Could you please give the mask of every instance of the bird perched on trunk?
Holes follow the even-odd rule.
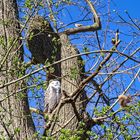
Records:
[[[51,113],[56,107],[60,101],[61,95],[61,91],[60,93],[61,86],[59,81],[57,80],[54,80],[50,81],[50,82],[47,89],[45,93],[45,102],[44,100],[45,103],[44,108],[44,112],[47,113]]]

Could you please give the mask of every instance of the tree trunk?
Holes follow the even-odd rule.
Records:
[[[3,84],[11,81],[18,78],[23,75],[24,75],[24,71],[21,68],[21,64],[23,61],[23,50],[20,39],[20,29],[18,21],[18,12],[17,7],[16,0],[0,0],[0,42],[0,75],[0,84]],[[37,139],[32,137],[35,132],[35,129],[33,123],[29,109],[28,102],[28,100],[26,90],[24,90],[16,95],[16,91],[25,87],[26,85],[24,81],[23,80],[19,82],[18,83],[7,86],[1,89],[0,90],[0,99],[4,100],[0,103],[0,139],[4,138],[12,140],[12,139],[16,140],[31,139]]]
[[[83,109],[84,108],[85,110],[85,107],[83,103],[78,103],[80,100],[81,102],[86,93],[82,92],[76,101],[71,101],[71,100],[65,103],[60,109],[58,114],[56,114],[57,116],[57,120],[53,125],[53,122],[50,128],[51,134],[52,135],[56,135],[54,136],[59,137],[60,133],[59,133],[62,128],[65,129],[76,130],[78,127],[79,122],[81,121],[81,117]],[[78,86],[78,84],[82,81],[80,73],[83,69],[80,64],[81,64],[81,58],[77,57],[74,58],[61,62],[61,78],[62,76],[61,82],[61,86],[62,100],[64,99],[63,95],[64,96],[68,95],[69,96],[73,93]],[[73,46],[71,44],[66,34],[62,34],[61,36],[60,34],[61,45],[62,43],[61,50],[61,59],[67,58],[69,56],[75,55],[79,53],[77,49]],[[65,94],[67,95],[64,95]]]

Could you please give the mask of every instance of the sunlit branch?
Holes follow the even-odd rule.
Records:
[[[101,85],[104,85],[106,81],[107,81],[113,76],[114,76],[116,71],[124,64],[129,60],[128,56],[119,66],[112,71],[113,74],[110,74],[104,81]],[[131,57],[135,54],[140,50],[140,48],[136,49],[130,56]]]
[[[119,53],[121,55],[126,57],[135,62],[140,63],[140,61],[133,58],[123,53],[117,51],[107,50],[102,50],[98,51],[94,51],[83,53],[78,54],[71,56],[68,57],[55,62],[47,66],[44,66],[30,73],[25,75],[22,77],[12,81],[8,83],[2,84],[0,85],[0,89],[6,86],[10,85],[26,78],[33,74],[34,74],[42,70],[50,67],[57,64],[70,59],[80,56],[94,53],[110,53],[112,57],[113,52],[114,53]]]
[[[75,117],[75,113],[63,126],[60,126],[60,128],[51,134],[52,136],[58,133],[59,131],[60,133],[60,129],[61,130],[67,126],[73,119]]]
[[[26,26],[30,19],[33,14],[34,14],[35,10],[39,3],[35,6],[35,7],[33,11],[26,21],[24,25],[20,31],[19,34],[19,36],[14,40],[13,41],[11,45],[7,51],[5,55],[1,61],[0,64],[0,71],[2,69],[3,65],[7,59],[7,58],[9,55],[12,49],[16,43],[20,40],[21,36],[20,34],[21,34],[26,27]],[[21,44],[21,46],[22,46],[22,45]]]
[[[28,89],[35,88],[40,85],[43,85],[44,83],[40,84],[37,85],[35,84],[36,85],[27,86],[23,88],[18,90],[11,93],[7,96],[0,100],[0,103],[4,101],[14,95],[18,93],[23,92],[26,90]],[[23,94],[24,94],[25,93],[23,93]]]
[[[92,25],[82,26],[75,28],[68,29],[63,32],[60,33],[61,36],[61,34],[65,34],[69,35],[78,33],[83,32],[96,31],[101,29],[101,24],[100,19],[91,1],[89,0],[85,0],[89,6],[91,10],[91,11],[93,14],[95,21],[96,22]]]
[[[126,14],[127,14],[129,18],[138,30],[140,30],[140,27],[136,24],[127,11],[126,10]]]
[[[136,79],[140,72],[140,67],[139,69],[132,80],[124,91],[121,95],[127,94],[126,93],[129,89]],[[117,99],[112,105],[109,109],[110,110],[117,104],[119,100]]]
[[[47,1],[48,6],[50,13],[50,19],[51,19],[53,23],[55,28],[55,32],[58,32],[56,31],[57,27],[57,22],[55,18],[54,13],[52,9],[52,3],[51,5],[52,1],[48,0]]]

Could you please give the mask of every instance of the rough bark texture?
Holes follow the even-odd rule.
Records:
[[[62,79],[62,81],[61,79],[62,85],[61,84],[62,91],[60,92],[65,92],[69,95],[71,95],[75,90],[78,86],[82,79],[81,78],[81,73],[83,69],[81,66],[81,59],[79,57],[75,57],[75,58],[68,60],[65,61],[61,63],[61,67],[62,73],[61,72]],[[72,118],[73,115],[75,115],[74,119],[65,127],[68,128],[72,130],[76,129],[79,121],[81,121],[77,119],[79,118],[81,112],[80,112],[83,108],[82,104],[78,104],[77,106],[75,101],[74,104],[76,108],[75,110],[73,107],[71,103],[69,103],[65,104],[60,111],[60,113],[58,113],[62,116],[60,116],[63,121],[62,123],[64,124],[65,123]],[[61,59],[66,58],[69,56],[75,55],[79,53],[77,49],[70,43],[67,35],[65,34],[64,34],[60,36],[62,45],[61,55]],[[73,111],[76,110],[79,115],[79,116],[76,116],[76,112]],[[82,99],[78,98],[77,101],[79,101]]]
[[[56,121],[54,126],[53,123],[50,128],[51,133],[52,135],[56,133],[56,132],[62,128],[66,129],[75,130],[78,128],[78,124],[81,120],[81,116],[82,112],[85,107],[84,104],[76,104],[80,101],[82,101],[82,100],[85,95],[85,94],[83,91],[79,97],[78,97],[76,101],[72,102],[72,101],[66,103],[61,107],[59,113],[57,114],[58,120],[57,118],[57,123]],[[68,95],[71,95],[75,90],[78,86],[78,85],[81,81],[82,80],[80,74],[83,69],[83,67],[81,67],[81,58],[79,58],[75,57],[75,58],[68,60],[65,61],[61,63],[61,78],[62,76],[61,83],[61,93],[65,93],[64,92]],[[75,47],[70,44],[72,43],[70,43],[67,35],[66,34],[62,34],[61,36],[60,34],[61,45],[62,43],[61,50],[61,59],[68,58],[66,57],[71,56],[79,53]],[[58,134],[57,137],[59,136]]]
[[[23,70],[21,73],[21,64],[23,60],[23,49],[21,43],[19,39],[20,35],[20,30],[18,20],[18,13],[17,9],[16,0],[0,0],[0,35],[1,39],[0,52],[0,61],[1,65],[0,74],[0,80],[1,84],[5,82],[6,83],[15,79],[24,74]],[[28,100],[26,91],[21,92],[23,93],[14,94],[17,90],[22,88],[26,85],[23,80],[19,82],[11,85],[2,89],[0,89],[0,99],[6,98],[5,100],[1,102],[0,103],[0,139],[4,138],[12,140],[12,139],[16,140],[31,139],[37,139],[32,137],[35,131],[28,104]],[[13,95],[7,98],[5,97],[11,95],[9,94],[13,93]],[[7,57],[4,56],[8,53]],[[6,58],[5,61],[4,60],[5,57]]]

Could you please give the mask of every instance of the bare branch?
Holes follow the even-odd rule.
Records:
[[[140,72],[140,67],[139,69],[130,83],[127,87],[122,94],[123,95],[127,94],[126,93],[129,89],[139,74]],[[114,103],[115,104],[111,104],[113,105],[109,108],[108,112],[110,110],[118,103],[119,99],[117,99]]]
[[[99,18],[95,9],[91,1],[89,0],[85,0],[89,6],[91,10],[91,11],[93,14],[95,21],[96,22],[92,25],[85,26],[81,26],[76,28],[67,29],[66,31],[60,33],[60,35],[63,34],[72,35],[70,34],[75,34],[81,32],[86,32],[93,31],[93,32],[101,29],[101,25],[100,18]]]

